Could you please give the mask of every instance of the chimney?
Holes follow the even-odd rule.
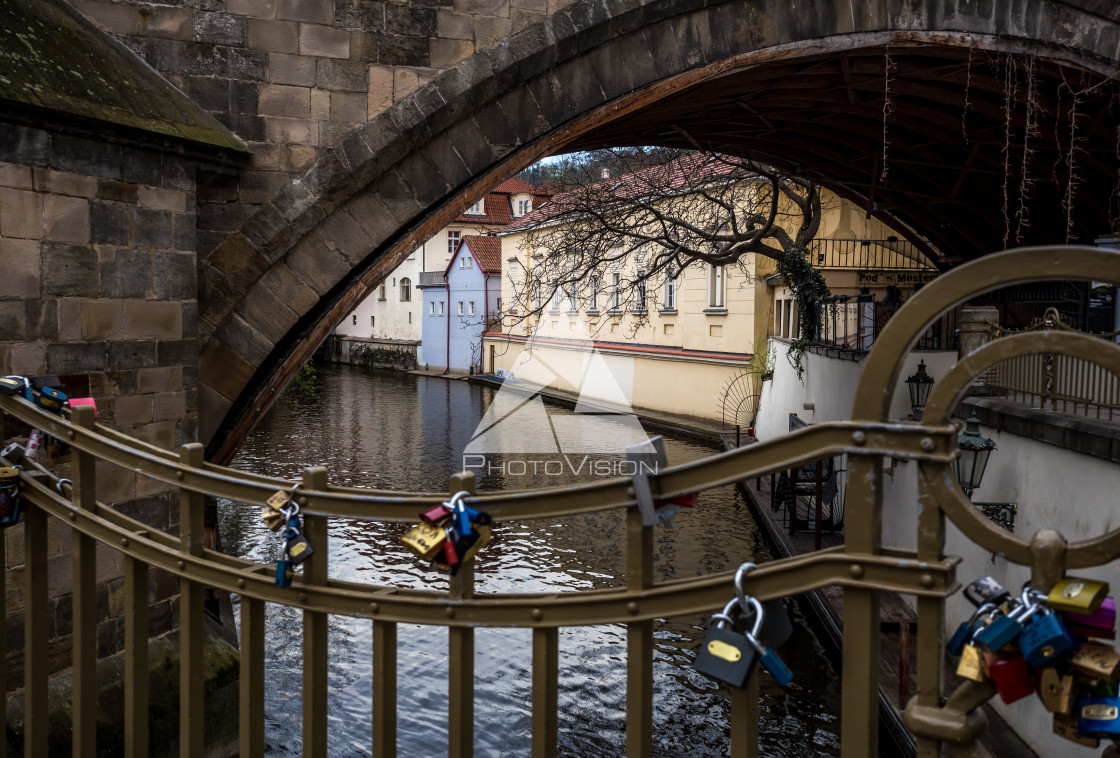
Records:
[[[605,180],[611,178],[610,168],[604,167],[601,170],[601,179]]]

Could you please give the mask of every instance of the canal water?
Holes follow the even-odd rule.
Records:
[[[497,391],[463,382],[320,363],[316,397],[277,403],[241,448],[233,467],[296,480],[307,465],[328,465],[332,484],[407,490],[445,491]],[[623,513],[615,512],[495,525],[492,542],[476,557],[477,592],[562,592],[621,586],[625,581]],[[579,758],[625,756],[626,636],[622,625],[561,628],[559,656],[560,754]],[[660,620],[655,626],[653,754],[694,758],[726,755],[729,709],[722,689],[690,666],[705,632],[705,615]],[[789,603],[796,631],[780,652],[796,677],[784,690],[765,674],[761,679],[762,715],[760,742],[763,756],[830,756],[839,754],[839,678],[793,602]],[[475,753],[479,756],[527,756],[530,751],[531,689],[531,632],[526,629],[481,629],[476,632]],[[730,487],[703,493],[694,509],[682,509],[672,528],[657,527],[657,580],[705,575],[731,569],[746,560],[764,561],[770,557],[741,494]],[[447,633],[445,628],[400,624],[398,658],[398,755],[419,758],[447,755]],[[371,754],[372,624],[366,619],[330,617],[329,740],[331,756],[362,756]],[[331,578],[402,587],[445,589],[447,579],[416,561],[398,542],[407,525],[338,520],[330,525]],[[301,611],[269,604],[266,637],[266,737],[269,755],[283,756],[301,753]],[[259,505],[219,503],[221,539],[227,552],[266,563],[281,558],[281,540],[259,520]],[[557,474],[499,465],[479,472],[478,490],[547,486],[588,480],[588,466],[574,476],[578,463]],[[665,434],[671,466],[713,454],[713,447]],[[549,415],[560,420],[573,412],[550,406]]]

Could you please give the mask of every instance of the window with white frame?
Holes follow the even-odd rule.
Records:
[[[598,273],[591,273],[589,281],[589,299],[588,312],[598,312],[598,303],[600,279]]]
[[[621,309],[621,273],[615,271],[612,275],[612,279],[610,299],[610,304],[611,310],[617,311]]]
[[[441,316],[442,317],[445,313],[445,302],[440,300],[439,305],[439,316]]]
[[[447,238],[448,244],[448,254],[453,255],[457,248],[461,239],[461,232],[453,230],[448,232]]]
[[[352,316],[352,325],[357,325],[357,318],[356,314]]]
[[[484,197],[475,203],[466,210],[466,215],[485,215],[484,201]]]
[[[435,315],[435,301],[430,301],[429,304],[429,315]]]
[[[541,281],[536,281],[533,285],[533,309],[536,310],[540,309],[542,305],[543,289]]]
[[[475,315],[475,301],[468,301],[468,315],[473,316]]]
[[[463,301],[457,301],[457,315],[464,315],[464,305]]]
[[[470,256],[466,256],[465,258],[466,264],[466,268],[472,268],[473,264],[473,260]]]
[[[567,291],[569,306],[569,312],[574,313],[578,311],[577,296],[577,287],[575,283],[573,283],[568,286]]]
[[[713,266],[709,267],[708,296],[708,304],[709,308],[725,308],[725,266]]]
[[[635,273],[637,277],[635,299],[635,311],[645,312],[647,308],[647,286],[646,271],[640,270]]]
[[[382,283],[379,288],[379,295],[378,299],[381,301],[385,301],[387,299],[386,294],[387,289],[386,284]]]
[[[528,214],[531,210],[531,200],[523,198],[516,201],[515,212],[514,216],[522,216]]]
[[[496,299],[496,312],[499,314],[503,313],[502,312],[502,300],[500,297]]]
[[[400,300],[403,302],[411,302],[411,283],[410,279],[406,277],[401,279],[400,284]]]
[[[560,309],[560,288],[556,287],[551,293],[550,306],[550,312],[558,312]]]
[[[372,329],[375,325],[375,316],[370,315],[370,325]]]
[[[663,310],[676,310],[676,279],[677,273],[675,269],[669,269],[665,283],[663,299]]]

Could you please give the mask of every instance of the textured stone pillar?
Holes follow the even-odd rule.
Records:
[[[997,308],[989,306],[967,306],[962,309],[959,321],[959,330],[960,334],[958,356],[962,358],[991,341],[995,336],[993,324],[998,324],[999,318],[999,313]]]

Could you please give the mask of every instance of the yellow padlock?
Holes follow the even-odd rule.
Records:
[[[1055,584],[1048,595],[1046,603],[1051,609],[1081,614],[1091,614],[1096,612],[1103,603],[1109,592],[1109,586],[1107,582],[1072,577],[1068,577]]]
[[[1070,665],[1073,670],[1091,677],[1102,679],[1111,682],[1120,681],[1120,652],[1110,645],[1097,641],[1087,640],[1074,650],[1069,660]]]
[[[1091,737],[1080,735],[1077,727],[1078,719],[1076,714],[1053,713],[1053,732],[1057,735],[1063,738],[1081,745],[1093,748],[1099,747],[1099,738]]]
[[[266,505],[274,510],[279,511],[283,508],[286,507],[291,500],[291,496],[285,491],[281,490],[274,493],[266,500]]]
[[[447,533],[445,529],[426,523],[419,523],[401,538],[402,543],[412,552],[423,560],[431,560],[442,548],[447,539]]]
[[[1043,669],[1039,686],[1039,696],[1045,708],[1049,711],[1055,713],[1067,714],[1072,713],[1074,680],[1073,675],[1061,675],[1054,666]]]
[[[262,507],[261,517],[267,527],[273,531],[278,531],[285,523],[285,519],[283,515],[273,508],[267,505]]]
[[[989,678],[980,649],[970,643],[963,648],[956,673],[963,678],[981,683],[989,681]]]
[[[475,556],[491,539],[491,528],[486,525],[474,525],[474,529],[479,535],[478,539],[467,550],[459,559],[460,566],[461,565]],[[434,562],[434,567],[440,571],[447,572],[451,569],[448,564],[440,562]]]

